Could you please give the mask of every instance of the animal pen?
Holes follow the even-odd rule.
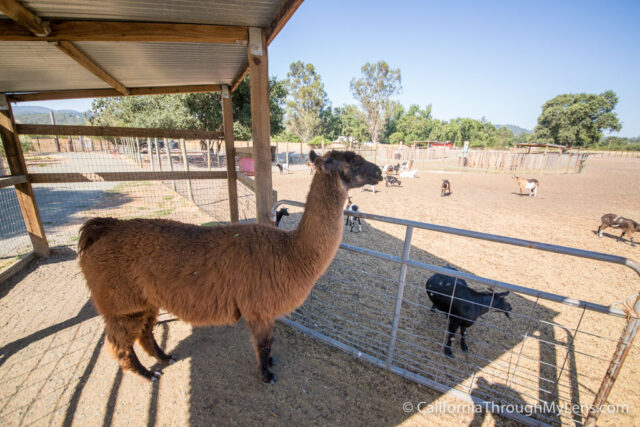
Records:
[[[412,247],[413,232],[430,231],[626,266],[640,275],[640,264],[627,258],[566,247],[370,214],[345,211],[345,215],[404,227],[404,240],[393,243],[397,255],[381,249],[342,243],[331,265],[300,308],[282,322],[374,365],[482,408],[507,416],[527,425],[593,425],[603,407],[640,324],[640,295],[633,295],[616,307],[566,297],[453,269],[447,262]],[[481,318],[475,323],[481,331],[470,341],[474,348],[464,360],[447,358],[442,351],[448,333],[445,320],[452,316],[451,312],[436,314],[426,303],[425,279],[432,273],[440,273],[493,289],[511,291],[512,321],[496,316]],[[616,331],[602,330],[598,325],[604,317],[616,319]],[[273,205],[272,214],[282,205],[305,207],[301,202],[282,200]],[[367,240],[372,242],[393,239],[388,235],[373,235]]]
[[[267,53],[269,45],[303,1],[299,0],[228,2],[228,8],[214,7],[195,1],[176,2],[158,1],[155,8],[137,8],[134,1],[114,1],[106,11],[103,4],[78,0],[75,10],[62,1],[36,2],[3,1],[0,5],[0,45],[7,60],[0,63],[0,130],[4,151],[0,181],[0,256],[6,263],[0,282],[37,256],[48,257],[52,245],[74,245],[81,222],[92,216],[172,218],[186,222],[204,224],[253,219],[268,224],[276,198],[271,185]],[[638,270],[634,262],[618,257],[360,213],[359,217],[406,227],[405,239],[399,243],[400,255],[345,244],[304,305],[283,322],[351,354],[408,379],[476,403],[500,405],[488,407],[527,424],[593,423],[606,399],[636,331],[638,304],[626,310],[575,300],[447,268],[411,247],[412,233],[427,230],[528,247],[626,265]],[[220,91],[223,107],[224,131],[15,124],[10,103],[90,97],[103,97]],[[473,350],[468,359],[445,359],[441,347],[446,334],[445,317],[425,306],[424,271],[440,272],[517,294],[512,313],[517,328],[509,329],[506,319],[488,316],[479,320],[472,330],[485,332],[484,339],[469,338]],[[251,77],[252,148],[241,150],[233,146],[232,92],[248,73]],[[210,153],[190,146],[189,140],[225,140],[224,167],[211,166]],[[236,154],[254,157],[255,181],[236,171]],[[619,319],[615,337],[597,329],[597,324],[602,315]],[[23,152],[19,136],[36,135],[34,152]],[[526,418],[515,405],[544,406]],[[42,135],[65,136],[47,147],[38,138]],[[377,260],[366,268],[359,267],[362,256]],[[594,407],[589,413],[571,409],[585,403]],[[598,368],[586,373],[579,369],[587,362]],[[436,324],[436,328],[425,329],[424,324]]]

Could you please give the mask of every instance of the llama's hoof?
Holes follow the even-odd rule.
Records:
[[[272,385],[276,383],[277,379],[277,377],[272,373],[268,371],[267,371],[263,373],[262,378],[262,382],[267,383],[265,384],[270,384]]]

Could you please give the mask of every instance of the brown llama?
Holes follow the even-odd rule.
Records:
[[[162,350],[155,341],[152,331],[161,308],[194,325],[217,325],[234,324],[243,316],[250,331],[262,381],[273,384],[277,378],[267,369],[273,364],[270,356],[275,319],[290,313],[303,303],[316,281],[332,260],[342,239],[343,208],[349,189],[380,182],[383,178],[379,167],[352,152],[330,152],[321,158],[311,150],[310,157],[316,169],[307,198],[306,208],[297,229],[288,231],[261,224],[235,224],[213,227],[191,225],[169,220],[151,219],[120,220],[112,218],[93,218],[82,226],[78,247],[80,267],[85,277],[94,305],[104,319],[108,347],[123,370],[130,370],[152,381],[159,378],[160,372],[151,372],[140,363],[132,346],[136,339],[145,351],[162,362],[170,362],[174,359]]]
[[[599,237],[602,237],[602,231],[608,227],[610,227],[622,230],[622,234],[618,239],[620,242],[625,234],[630,237],[631,246],[635,246],[633,238],[633,233],[640,230],[640,225],[633,220],[622,217],[615,214],[609,213],[611,214],[606,214],[601,217],[601,224],[598,228],[597,233]]]
[[[538,180],[534,179],[530,179],[520,178],[519,176],[513,175],[512,178],[516,180],[519,187],[520,193],[522,195],[525,189],[526,189],[531,191],[530,196],[536,197],[539,185]]]

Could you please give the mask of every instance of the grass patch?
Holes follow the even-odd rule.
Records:
[[[167,216],[174,212],[175,210],[174,208],[171,208],[167,209],[162,209],[154,211],[151,215],[151,217],[162,217]]]

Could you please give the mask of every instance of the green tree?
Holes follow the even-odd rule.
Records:
[[[287,75],[287,86],[289,97],[287,104],[287,129],[291,132],[299,136],[302,142],[308,142],[311,138],[319,133],[322,123],[322,119],[323,111],[328,107],[328,99],[320,75],[316,73],[315,69],[313,65],[298,61],[290,64],[290,70]]]
[[[361,69],[362,76],[358,79],[352,79],[350,84],[351,92],[358,101],[366,117],[367,129],[372,141],[377,144],[388,119],[391,113],[391,97],[399,92],[401,88],[401,75],[399,69],[391,69],[385,61],[381,61],[375,64],[366,63]]]
[[[363,113],[354,105],[348,105],[341,108],[336,108],[337,115],[340,117],[341,127],[341,136],[352,137],[357,141],[360,142],[367,140],[367,128],[366,119]]]
[[[544,104],[535,129],[535,137],[539,140],[551,141],[557,144],[573,146],[587,146],[594,145],[602,139],[602,130],[617,131],[621,130],[621,125],[614,110],[619,99],[613,91],[607,91],[599,95],[582,93],[578,94],[565,94],[559,95]]]

